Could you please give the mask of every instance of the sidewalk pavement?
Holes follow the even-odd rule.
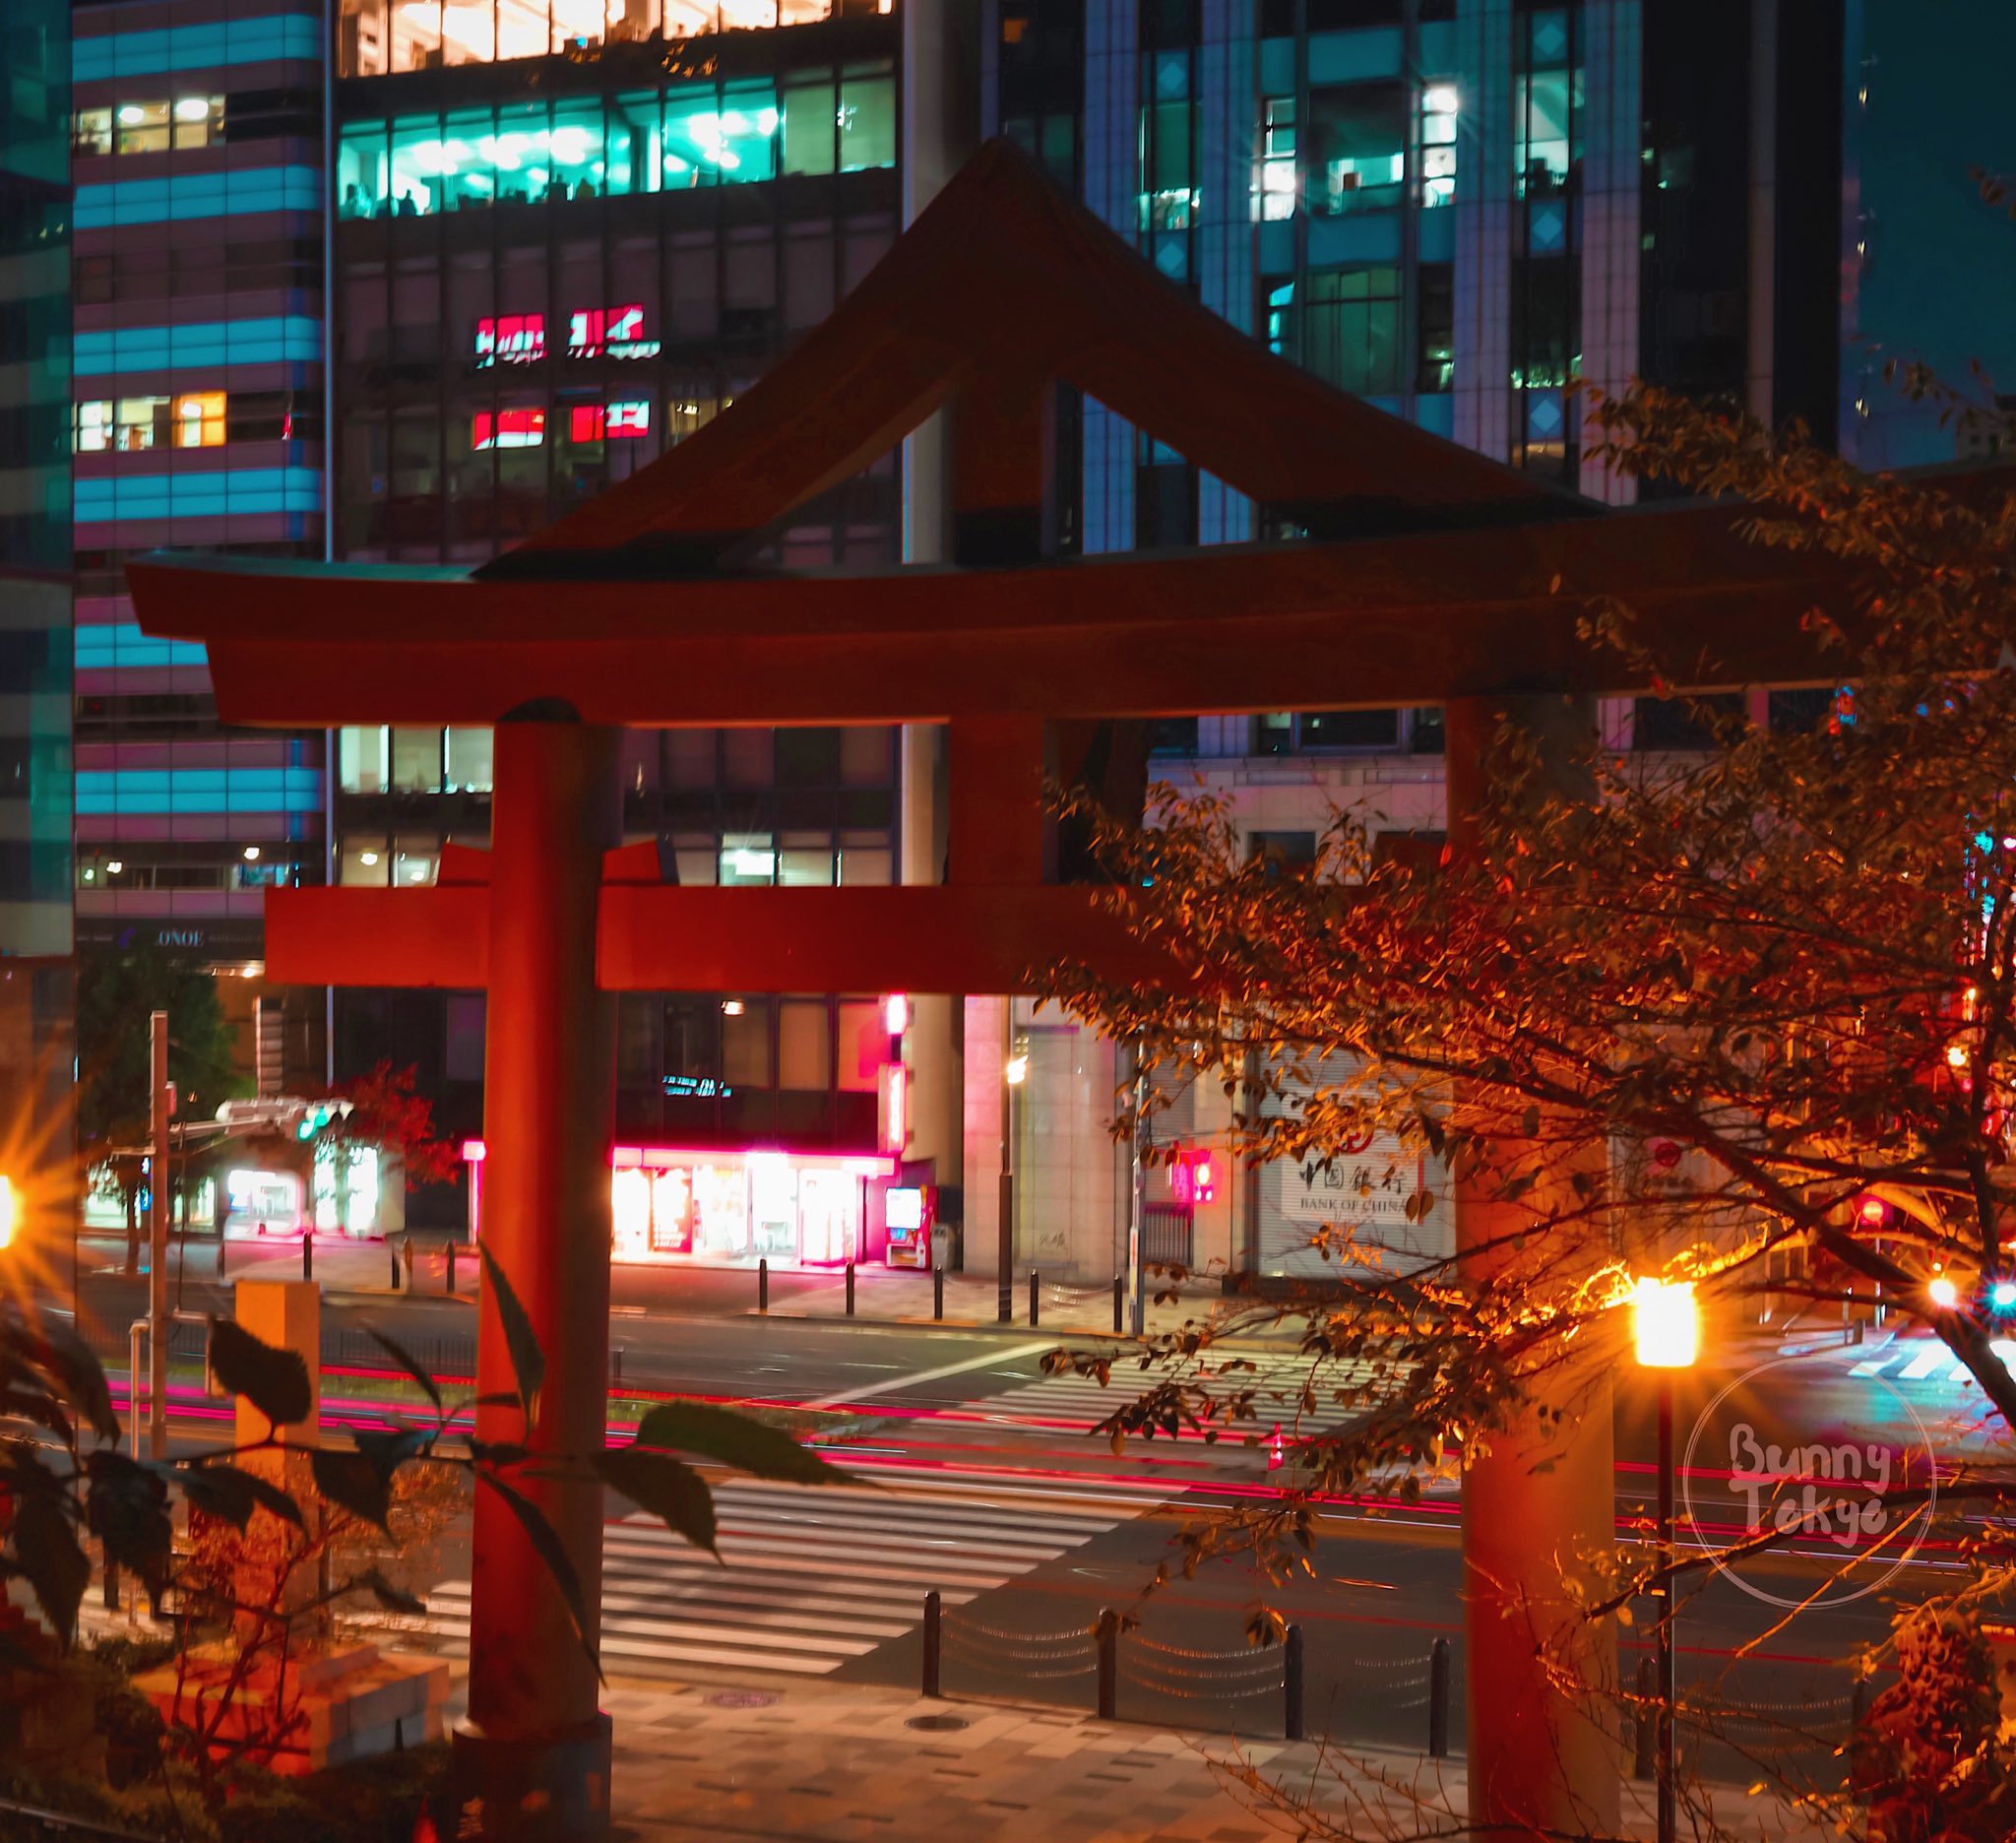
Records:
[[[611,1275],[616,1314],[717,1319],[759,1315],[758,1275],[752,1267],[615,1265]],[[931,1273],[862,1264],[855,1272],[855,1319],[867,1323],[986,1329],[999,1325],[999,1287],[991,1278],[946,1275],[943,1319],[936,1317]],[[412,1296],[438,1299],[448,1293],[447,1238],[424,1231],[415,1234],[410,1286],[392,1286],[392,1251],[385,1240],[316,1237],[312,1272],[328,1296],[375,1303]],[[1078,1336],[1113,1333],[1113,1288],[1107,1284],[1058,1283],[1038,1278],[1039,1330]],[[844,1271],[774,1268],[769,1277],[768,1317],[840,1320],[849,1315]],[[1171,1285],[1150,1274],[1145,1286],[1144,1322],[1150,1332],[1174,1331],[1227,1303],[1216,1276],[1192,1278],[1177,1289],[1180,1299],[1160,1304],[1154,1296]],[[225,1283],[251,1274],[291,1278],[303,1270],[300,1238],[231,1239],[224,1246]],[[80,1269],[87,1274],[123,1271],[124,1239],[95,1236],[80,1239]],[[219,1245],[212,1238],[195,1238],[187,1247],[187,1281],[216,1283]],[[455,1295],[472,1303],[480,1265],[472,1248],[458,1243],[454,1275]],[[1010,1288],[1011,1321],[1000,1329],[1029,1334],[1029,1275],[1022,1273]],[[171,1244],[168,1263],[172,1283],[182,1256]],[[1292,1341],[1297,1328],[1288,1325],[1281,1336]]]
[[[1319,1745],[1167,1731],[1053,1711],[918,1697],[889,1689],[820,1684],[758,1691],[691,1687],[612,1687],[603,1702],[615,1723],[613,1801],[617,1836],[627,1843],[699,1843],[699,1839],[797,1839],[817,1843],[1273,1843],[1300,1826],[1238,1780],[1246,1770],[1288,1787],[1362,1836],[1446,1836],[1455,1830],[1467,1797],[1462,1761],[1350,1748],[1328,1757]],[[1651,1838],[1656,1830],[1649,1787],[1626,1782],[1624,1835]],[[1766,1813],[1737,1787],[1703,1788],[1718,1812],[1754,1823]],[[1822,1832],[1773,1809],[1767,1820],[1773,1838],[1819,1838]]]

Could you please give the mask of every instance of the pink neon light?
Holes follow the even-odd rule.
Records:
[[[613,1169],[656,1169],[673,1166],[747,1164],[750,1160],[777,1159],[798,1169],[840,1170],[866,1176],[895,1176],[896,1160],[871,1153],[809,1153],[771,1147],[723,1148],[672,1148],[617,1145],[611,1149],[611,1164]]]
[[[611,1147],[611,1169],[659,1169],[672,1166],[745,1164],[752,1159],[781,1159],[794,1168],[839,1170],[865,1176],[891,1177],[897,1175],[897,1160],[873,1153],[809,1153],[770,1147],[723,1148],[684,1148],[621,1145]],[[478,1137],[462,1141],[461,1153],[466,1164],[480,1165],[488,1155],[485,1142]]]

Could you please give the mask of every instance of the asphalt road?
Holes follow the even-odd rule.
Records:
[[[1094,1693],[1081,1635],[1106,1606],[1140,1618],[1123,1644],[1122,1713],[1172,1724],[1278,1733],[1282,1707],[1271,1667],[1241,1657],[1247,1612],[1267,1598],[1303,1629],[1308,1726],[1358,1742],[1424,1745],[1428,1657],[1437,1637],[1451,1646],[1454,1745],[1463,1737],[1459,1500],[1451,1491],[1411,1511],[1326,1518],[1305,1580],[1271,1588],[1242,1560],[1219,1560],[1143,1601],[1140,1596],[1184,1521],[1268,1489],[1265,1452],[1239,1442],[1135,1441],[1118,1458],[1082,1430],[1107,1404],[1085,1386],[1040,1381],[1040,1358],[1056,1340],[1027,1331],[625,1312],[612,1325],[629,1385],[762,1402],[852,1406],[863,1426],[840,1456],[882,1484],[934,1493],[927,1515],[867,1505],[856,1514],[757,1491],[738,1498],[752,1555],[737,1604],[713,1606],[727,1589],[702,1569],[685,1589],[673,1578],[691,1557],[661,1556],[653,1532],[615,1526],[609,1560],[623,1654],[610,1667],[761,1680],[765,1668],[809,1668],[784,1648],[795,1643],[838,1679],[906,1684],[918,1681],[922,1591],[941,1577],[967,1583],[948,1620],[947,1688],[1085,1707]],[[1741,1585],[1713,1576],[1683,1608],[1681,1680],[1748,1712],[1721,1740],[1704,1742],[1701,1765],[1721,1777],[1750,1776],[1744,1753],[1793,1748],[1823,1779],[1846,1725],[1854,1658],[1884,1636],[1893,1611],[1951,1580],[1950,1551],[1928,1545],[1880,1586],[1867,1566],[1852,1582],[1870,1589],[1846,1605],[1794,1608],[1831,1579],[1843,1552],[1820,1539],[1751,1569]],[[1739,1421],[1761,1447],[1925,1440],[1944,1454],[1980,1442],[1979,1396],[1942,1374],[1910,1380],[1856,1374],[1857,1353],[1831,1351],[1794,1363],[1688,1376],[1675,1415],[1683,1444],[1711,1400],[1727,1397],[1704,1427],[1689,1482],[1698,1516],[1736,1527],[1730,1431]],[[1619,1530],[1642,1542],[1654,1480],[1650,1391],[1622,1377],[1617,1411]],[[426,1295],[328,1312],[331,1337],[372,1317],[421,1353],[471,1337],[470,1303]],[[87,1289],[87,1310],[116,1326],[140,1308],[138,1284],[104,1277]],[[752,1670],[729,1627],[741,1621],[773,1650]],[[1642,1625],[1619,1629],[1626,1677],[1643,1651]],[[187,1304],[220,1308],[223,1296],[190,1284]],[[443,1580],[467,1568],[450,1553]]]

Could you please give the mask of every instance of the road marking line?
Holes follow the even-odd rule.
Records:
[[[1020,1346],[1006,1353],[996,1350],[960,1362],[921,1371],[896,1376],[856,1389],[844,1390],[806,1403],[808,1408],[821,1409],[849,1405],[873,1396],[981,1368],[996,1363],[1014,1360],[1055,1348],[1053,1340],[1042,1340]]]
[[[1950,1351],[1941,1346],[1936,1352],[1926,1352],[1916,1358],[1899,1375],[1902,1380],[1921,1380],[1951,1365],[1952,1359]]]

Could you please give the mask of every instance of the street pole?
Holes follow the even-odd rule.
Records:
[[[1672,1370],[1660,1370],[1658,1390],[1658,1539],[1666,1576],[1657,1634],[1658,1681],[1657,1843],[1676,1843],[1676,1768],[1675,1746],[1676,1669],[1674,1624],[1676,1617],[1673,1569],[1675,1559],[1673,1425],[1674,1419],[1674,1388]]]
[[[1013,996],[1002,997],[1001,1082],[1002,1104],[1000,1172],[998,1187],[997,1268],[997,1319],[1004,1324],[1012,1320],[1012,1276],[1014,1267],[1015,1155],[1015,1096],[1017,1084],[1010,1067],[1014,1053]]]
[[[1136,1338],[1145,1334],[1145,1275],[1142,1257],[1142,1243],[1146,1182],[1145,1120],[1146,1072],[1138,1044],[1134,1049],[1135,1065],[1132,1093],[1133,1117],[1130,1146],[1128,1255],[1128,1289],[1130,1300],[1130,1330]]]
[[[166,1399],[168,1317],[166,1243],[168,1162],[168,1017],[164,1011],[154,1011],[150,1023],[151,1072],[150,1095],[152,1150],[149,1194],[150,1271],[149,1302],[150,1339],[149,1369],[149,1456],[158,1462],[166,1457]]]

